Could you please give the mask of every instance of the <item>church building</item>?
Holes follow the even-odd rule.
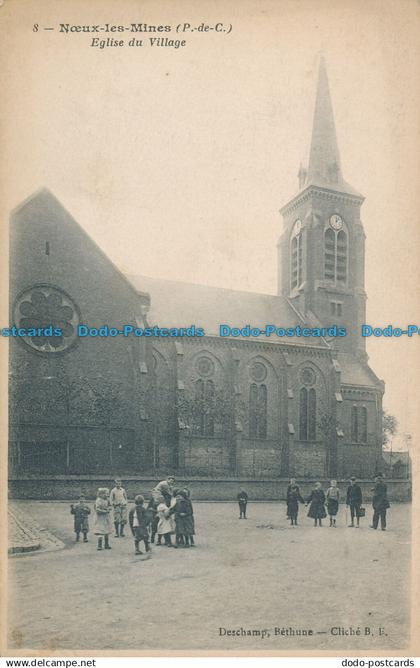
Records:
[[[308,167],[298,170],[298,192],[281,210],[284,222],[278,245],[279,278],[277,295],[267,295],[122,274],[49,191],[41,190],[15,209],[10,222],[10,323],[18,327],[56,326],[62,329],[62,337],[10,337],[9,475],[13,479],[42,475],[44,479],[60,477],[130,475],[157,477],[172,472],[182,477],[265,480],[295,477],[302,479],[346,478],[351,475],[369,479],[382,465],[382,400],[384,385],[369,367],[361,326],[365,321],[364,249],[365,235],[359,212],[365,198],[343,179],[325,64],[321,60]],[[78,337],[79,324],[145,327],[203,327],[203,337]],[[287,328],[326,328],[325,336],[265,337],[220,337],[219,325],[262,327],[271,324]],[[346,336],[328,336],[328,328],[346,328]]]

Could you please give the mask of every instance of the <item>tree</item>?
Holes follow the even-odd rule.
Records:
[[[324,441],[326,452],[326,474],[330,476],[335,476],[337,473],[337,456],[335,444],[337,433],[339,426],[335,416],[325,411],[322,412],[317,421],[317,429],[322,435]]]
[[[386,411],[383,411],[382,416],[382,444],[384,450],[392,450],[392,442],[393,438],[397,431],[398,427],[398,422],[396,418],[391,414]]]
[[[206,437],[210,439],[216,436],[221,437],[228,444],[229,468],[233,475],[236,471],[236,455],[237,423],[243,420],[244,410],[241,401],[236,397],[235,399],[224,390],[215,388],[210,392],[201,392],[191,393],[185,390],[179,393],[177,406],[179,427],[184,433],[188,444],[187,448],[191,459],[194,437]],[[208,469],[212,474],[212,466],[209,460]]]

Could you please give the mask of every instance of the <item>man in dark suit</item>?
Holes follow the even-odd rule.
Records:
[[[348,527],[354,527],[354,519],[356,516],[356,527],[359,528],[360,513],[360,509],[362,504],[362,492],[360,486],[356,482],[356,477],[352,476],[350,480],[350,484],[347,489],[346,505],[350,508],[351,519],[351,523]]]
[[[374,510],[371,528],[376,530],[380,519],[382,532],[386,530],[386,512],[390,505],[387,495],[387,487],[383,479],[383,475],[380,473],[375,476],[375,485],[373,489],[372,505]]]

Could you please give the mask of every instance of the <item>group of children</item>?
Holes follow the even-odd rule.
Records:
[[[322,526],[322,519],[326,518],[328,513],[330,527],[336,527],[336,517],[339,509],[340,493],[336,480],[331,480],[330,486],[325,493],[320,482],[316,483],[309,496],[305,501],[301,494],[295,478],[292,478],[288,486],[286,498],[287,516],[292,526],[297,525],[297,521],[299,509],[299,503],[309,505],[308,516],[314,520],[314,526]],[[365,515],[365,510],[362,506],[362,492],[353,475],[347,488],[346,505],[350,510],[351,520],[349,527],[359,527],[359,519]],[[383,476],[379,473],[375,479],[375,483],[373,500],[374,514],[372,528],[377,528],[379,517],[381,521],[381,528],[385,531],[386,519],[384,514],[389,505],[386,495],[386,487],[382,480]],[[245,490],[241,489],[237,496],[239,507],[239,519],[246,519],[248,496]]]
[[[287,491],[287,515],[290,520],[291,525],[297,525],[299,502],[309,505],[308,516],[314,520],[314,526],[322,526],[322,519],[326,518],[328,513],[330,527],[336,527],[336,517],[339,509],[340,491],[335,480],[331,480],[330,486],[325,494],[320,482],[317,482],[305,502],[301,495],[300,491],[295,479],[291,479]],[[359,513],[358,512],[357,517],[359,521]]]
[[[188,489],[174,489],[175,478],[169,477],[166,481],[162,481],[152,490],[150,499],[145,508],[145,498],[141,495],[136,495],[133,508],[127,513],[128,501],[126,492],[120,479],[115,480],[115,486],[110,492],[108,488],[99,488],[94,506],[95,515],[94,532],[97,537],[97,550],[112,549],[109,540],[114,524],[115,538],[125,537],[124,528],[128,521],[134,540],[135,555],[143,554],[139,547],[142,541],[146,552],[151,552],[150,544],[156,542],[156,546],[164,545],[175,548],[182,547],[195,547],[194,538],[195,532],[193,508]],[[74,529],[77,543],[82,532],[84,543],[88,541],[90,507],[86,504],[85,497],[81,495],[77,504],[71,504],[70,511],[74,518]],[[175,535],[175,543],[172,542],[172,535]]]

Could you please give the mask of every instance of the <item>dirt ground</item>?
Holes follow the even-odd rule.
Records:
[[[389,512],[389,526],[386,532],[370,530],[371,508],[359,529],[346,528],[346,508],[340,507],[336,528],[314,528],[302,507],[299,527],[290,527],[286,519],[284,502],[249,504],[248,519],[239,521],[236,504],[222,503],[195,503],[196,549],[172,549],[154,546],[150,559],[135,557],[132,538],[111,539],[112,551],[97,551],[95,537],[90,533],[88,544],[75,544],[68,502],[14,502],[65,543],[65,548],[59,551],[12,557],[9,561],[10,596],[9,611],[10,649],[78,650],[261,650],[282,651],[319,649],[372,651],[406,647],[409,633],[410,504],[393,504]],[[313,635],[302,636],[281,634],[281,628],[312,630]],[[332,627],[360,630],[360,634],[343,635]]]

